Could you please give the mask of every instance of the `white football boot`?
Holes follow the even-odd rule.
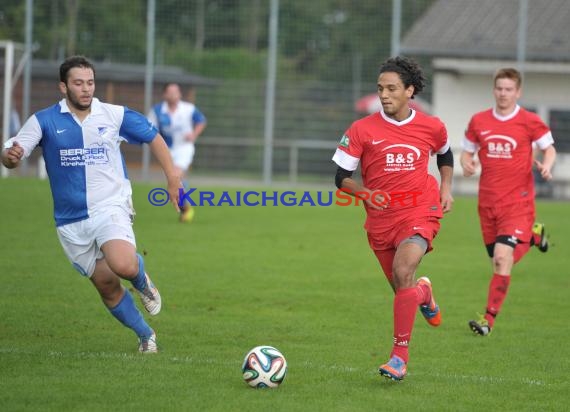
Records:
[[[153,331],[153,333],[150,337],[146,338],[140,338],[139,341],[139,352],[144,353],[157,353],[158,351],[158,347],[156,341],[156,335]]]
[[[138,290],[137,291],[144,306],[147,312],[151,315],[156,315],[160,312],[161,308],[161,298],[160,294],[158,290],[154,285],[149,276],[145,273],[147,284],[146,288],[142,292]]]

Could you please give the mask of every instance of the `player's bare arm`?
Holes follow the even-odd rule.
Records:
[[[24,154],[24,149],[16,142],[14,142],[11,148],[5,149],[3,150],[1,155],[2,163],[6,168],[11,169],[18,167],[22,158]]]
[[[195,142],[202,133],[206,127],[206,122],[201,123],[197,124],[192,132],[186,135],[186,140],[190,142]]]
[[[539,160],[534,160],[534,162],[543,179],[547,180],[551,180],[553,176],[552,175],[551,170],[554,164],[556,156],[556,151],[553,145],[543,150],[543,157],[542,162],[538,161]]]
[[[437,154],[437,164],[441,179],[440,190],[440,200],[443,212],[446,213],[451,211],[454,200],[451,193],[452,182],[454,162],[454,158],[452,150],[449,147],[446,152],[441,154]]]
[[[440,199],[443,213],[446,213],[452,210],[452,206],[454,201],[451,191],[453,171],[453,167],[447,166],[443,166],[439,168],[441,180],[440,193]]]
[[[463,170],[463,175],[466,177],[470,177],[476,173],[478,167],[478,163],[475,159],[474,153],[468,152],[464,150],[461,154],[460,159],[460,163]]]
[[[384,192],[380,194],[378,190],[374,191],[365,187],[350,177],[344,177],[340,182],[339,188],[349,194],[361,199],[371,208],[379,210],[387,209],[390,200],[389,195]],[[388,198],[384,197],[388,195]]]
[[[165,174],[167,181],[167,190],[170,196],[171,201],[178,212],[180,211],[179,206],[179,188],[183,187],[181,183],[181,177],[172,162],[171,156],[167,146],[164,140],[158,133],[149,145],[151,150],[151,151],[158,161]]]

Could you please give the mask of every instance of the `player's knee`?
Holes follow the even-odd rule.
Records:
[[[502,270],[512,262],[512,256],[510,256],[506,253],[502,253],[495,251],[493,258],[493,265],[496,272]]]
[[[113,272],[119,276],[119,277],[129,279],[133,278],[137,275],[138,271],[138,263],[137,259],[122,259],[115,262],[109,262],[109,265]]]
[[[413,287],[414,274],[414,270],[411,266],[405,265],[401,265],[394,267],[393,274],[393,285],[395,289],[399,289]]]

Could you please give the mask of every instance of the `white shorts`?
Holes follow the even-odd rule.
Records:
[[[187,143],[183,144],[174,146],[170,149],[172,158],[174,165],[186,172],[192,163],[195,151],[195,145],[192,143]]]
[[[91,277],[95,269],[96,260],[103,258],[101,247],[104,243],[110,240],[125,240],[132,244],[136,247],[135,236],[132,228],[133,212],[126,207],[116,206],[106,206],[106,207],[87,219],[57,227],[57,233],[61,244],[67,257],[75,268],[84,276]]]

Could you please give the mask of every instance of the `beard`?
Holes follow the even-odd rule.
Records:
[[[388,106],[382,106],[382,109],[385,114],[391,116],[396,114],[397,112],[392,104]]]
[[[76,96],[72,94],[68,90],[66,94],[67,99],[70,104],[74,108],[78,110],[83,111],[90,109],[92,99],[91,97],[88,104],[82,104]]]

